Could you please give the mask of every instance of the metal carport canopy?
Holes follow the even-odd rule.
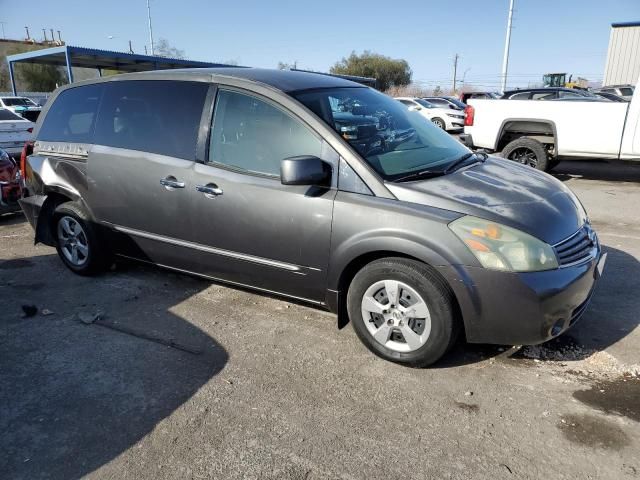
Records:
[[[232,65],[162,57],[110,51],[65,45],[61,46],[22,53],[7,56],[8,65],[13,94],[16,95],[16,89],[14,73],[14,63],[28,63],[45,65],[66,66],[69,83],[73,83],[73,74],[72,67],[76,67],[97,69],[101,75],[102,69],[110,69],[122,72],[137,72],[162,69],[219,67],[227,67]]]

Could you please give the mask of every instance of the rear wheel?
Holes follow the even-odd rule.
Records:
[[[425,265],[413,260],[398,258],[389,258],[373,261],[356,274],[349,288],[347,299],[347,307],[350,319],[359,338],[376,355],[391,361],[417,367],[423,367],[432,364],[444,355],[456,339],[459,326],[452,292],[443,280]]]
[[[446,124],[443,119],[442,119],[438,117],[435,117],[431,119],[432,123],[442,130],[446,130]]]
[[[55,208],[53,232],[56,243],[56,248],[60,257],[67,267],[75,273],[82,275],[93,275],[102,271],[109,265],[111,257],[99,238],[94,227],[89,220],[89,216],[80,205],[75,202],[65,202]]]
[[[549,156],[543,144],[531,138],[526,137],[522,137],[512,141],[506,145],[502,152],[502,156],[507,159],[544,171],[548,171],[550,167],[549,162]]]

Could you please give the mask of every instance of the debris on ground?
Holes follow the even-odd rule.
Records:
[[[21,306],[23,313],[22,318],[27,318],[35,316],[38,312],[38,310],[37,306],[33,305],[23,305]]]
[[[473,392],[471,391],[466,391],[464,394],[464,396],[472,396],[473,394]]]
[[[41,313],[43,316],[49,316],[55,314],[53,313],[56,313],[51,310],[45,308],[45,309],[42,310]]]
[[[556,362],[562,366],[566,366],[566,362],[572,362],[571,367],[573,371],[580,370],[590,374],[625,374],[636,377],[640,377],[640,364],[627,365],[622,363],[611,354],[603,350],[597,350],[588,348],[573,342],[569,342],[562,345],[547,344],[531,346],[527,346],[522,349],[520,354],[523,358],[531,360],[538,364],[542,362],[552,363]]]
[[[101,319],[103,315],[102,311],[98,311],[93,313],[86,312],[82,312],[78,313],[78,319],[83,323],[88,325],[93,323]]]

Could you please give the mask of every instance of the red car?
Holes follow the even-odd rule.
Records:
[[[22,175],[18,163],[3,150],[0,149],[0,214],[15,212],[21,210],[17,200],[22,197]]]

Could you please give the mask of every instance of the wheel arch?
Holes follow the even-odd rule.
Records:
[[[49,246],[55,246],[55,240],[53,234],[53,221],[55,209],[61,204],[72,201],[78,201],[88,213],[90,211],[81,196],[76,192],[58,185],[46,186],[45,194],[46,198],[39,213],[36,228],[35,239],[36,243],[40,242]]]
[[[436,252],[422,246],[414,245],[420,249],[409,251],[405,249],[381,248],[362,251],[348,259],[343,265],[338,274],[334,276],[334,283],[329,292],[335,292],[331,299],[327,302],[331,310],[337,313],[339,330],[349,323],[346,301],[348,289],[355,275],[365,266],[374,261],[386,258],[399,258],[411,260],[421,263],[435,275],[441,279],[446,286],[450,289],[454,303],[454,308],[460,321],[460,327],[464,336],[464,322],[462,317],[460,304],[455,291],[445,277],[434,267],[446,263],[443,257]]]
[[[549,136],[553,137],[553,142],[557,151],[558,139],[556,125],[552,120],[543,119],[521,118],[506,118],[502,123],[498,131],[494,146],[494,151],[500,151],[511,141],[524,136]]]

